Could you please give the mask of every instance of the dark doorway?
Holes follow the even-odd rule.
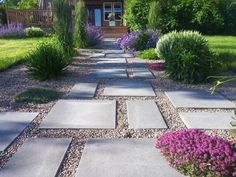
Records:
[[[88,22],[93,25],[96,26],[101,27],[102,25],[102,7],[94,6],[89,6],[87,7],[88,13]]]

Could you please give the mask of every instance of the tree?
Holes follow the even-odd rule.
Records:
[[[76,46],[79,47],[86,47],[87,45],[87,34],[86,30],[87,20],[87,14],[84,1],[83,0],[79,0],[79,1],[76,6],[75,13],[76,13],[75,18],[75,24],[74,41]]]
[[[17,7],[20,9],[33,9],[38,7],[38,0],[22,0],[17,3]]]
[[[142,30],[147,28],[148,21],[148,17],[150,5],[151,0],[128,0],[126,4],[126,13],[124,17],[126,21],[129,28],[133,30]]]

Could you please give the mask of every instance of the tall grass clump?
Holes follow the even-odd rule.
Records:
[[[53,0],[54,13],[55,15],[54,21],[54,25],[53,25],[56,36],[60,42],[66,55],[70,56],[70,58],[73,54],[73,25],[72,8],[68,0]]]
[[[88,37],[86,28],[87,22],[87,12],[85,6],[85,4],[83,0],[79,0],[79,1],[76,6],[75,11],[75,27],[74,36],[74,40],[76,47],[86,47],[88,44]]]
[[[150,7],[148,19],[148,27],[153,30],[158,30],[158,25],[157,21],[159,20],[158,17],[158,11],[159,5],[158,1],[154,0],[154,1],[150,3]]]
[[[165,60],[166,66],[166,71],[170,78],[187,83],[198,83],[205,82],[208,76],[209,76],[215,72],[219,63],[217,59],[214,54],[210,51],[209,46],[207,41],[199,32],[191,31],[187,31],[177,32],[175,31],[162,36],[157,44],[157,51],[158,57]]]
[[[67,66],[69,65],[70,61],[69,56],[64,53],[63,48],[60,43],[57,40],[53,39],[51,40],[42,42],[37,45],[36,49],[33,50],[28,54],[27,59],[28,74],[33,78],[37,80],[54,80],[59,78],[64,72]]]

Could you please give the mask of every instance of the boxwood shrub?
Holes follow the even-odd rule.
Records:
[[[37,27],[29,27],[25,29],[26,36],[29,37],[43,37],[45,34],[43,30],[41,28]]]
[[[208,43],[206,39],[198,32],[194,31],[183,31],[179,32],[173,31],[161,37],[157,45],[157,53],[160,58],[165,60],[166,66],[166,71],[170,78],[188,83],[198,83],[205,82],[207,77],[213,73],[219,63],[213,53],[209,49]]]

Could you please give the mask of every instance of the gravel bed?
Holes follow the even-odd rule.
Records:
[[[103,96],[104,88],[104,82],[108,80],[127,80],[125,79],[113,79],[99,80],[99,84],[94,99],[105,100],[117,100],[117,128],[108,130],[104,129],[39,129],[40,124],[54,105],[56,101],[40,105],[29,105],[22,103],[14,103],[14,96],[18,93],[23,91],[31,87],[45,87],[59,90],[65,94],[69,92],[76,82],[91,81],[97,82],[97,79],[89,78],[87,74],[91,68],[93,68],[96,61],[89,58],[89,55],[96,52],[101,52],[104,50],[85,49],[80,51],[80,56],[75,58],[73,64],[68,67],[68,71],[65,76],[58,81],[45,82],[41,82],[30,79],[26,73],[27,70],[24,64],[20,65],[1,73],[0,80],[0,112],[9,111],[36,112],[40,113],[33,121],[11,145],[0,155],[0,168],[4,166],[7,162],[17,151],[20,147],[28,138],[33,137],[73,138],[72,142],[67,152],[64,160],[56,177],[74,177],[83,151],[84,145],[87,139],[92,138],[155,138],[168,131],[180,129],[186,127],[180,118],[178,114],[179,111],[190,112],[199,111],[195,109],[175,109],[167,97],[164,93],[165,90],[187,88],[209,90],[211,84],[193,85],[184,84],[170,80],[163,72],[152,71],[156,77],[155,79],[145,79],[151,83],[156,94],[156,97],[109,97]],[[128,100],[155,100],[168,126],[168,129],[139,129],[141,130],[128,129],[126,101]],[[236,142],[236,137],[231,135],[229,131],[225,130],[212,130],[207,132],[212,135],[217,135]],[[231,110],[219,109],[201,109],[201,111],[208,111],[212,112],[223,111],[227,112]],[[236,88],[227,86],[220,89],[219,92],[234,90]],[[127,59],[128,65],[128,71],[129,75],[133,75],[130,66],[132,59]],[[132,79],[134,80],[138,80],[142,81],[142,79]]]

